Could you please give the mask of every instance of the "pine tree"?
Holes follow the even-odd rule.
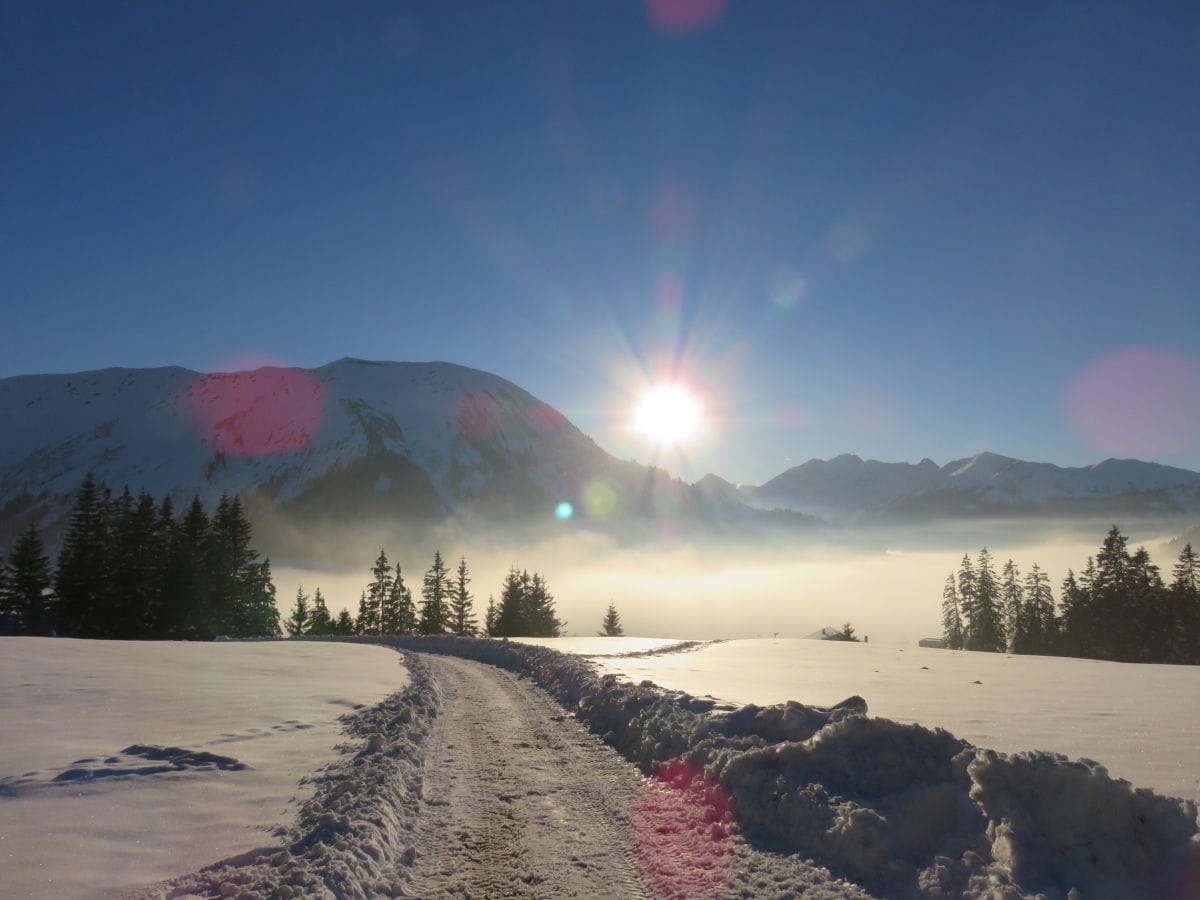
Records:
[[[527,572],[524,577],[514,566],[507,574],[501,590],[500,603],[496,611],[494,625],[491,632],[493,636],[508,637],[529,634],[525,598],[528,581]]]
[[[1013,653],[1030,653],[1030,631],[1023,587],[1020,580],[1020,574],[1013,560],[1009,559],[1003,568],[1000,590],[1000,605],[1003,612],[1004,630],[1008,648]]]
[[[614,603],[610,602],[603,620],[602,625],[603,631],[598,633],[599,636],[623,636],[624,632],[621,624],[620,617]]]
[[[1173,637],[1172,606],[1169,594],[1162,581],[1160,570],[1152,561],[1145,547],[1140,547],[1130,557],[1128,594],[1123,598],[1122,608],[1126,625],[1128,645],[1122,658],[1139,662],[1163,662],[1167,660]]]
[[[135,502],[127,486],[115,505],[111,520],[111,548],[110,563],[111,599],[103,630],[110,637],[139,638],[155,636],[156,623],[161,597],[162,568],[166,554],[162,541],[155,501],[149,493],[142,492]]]
[[[284,624],[289,634],[295,636],[311,633],[312,617],[308,603],[309,598],[304,592],[302,586],[298,588],[295,603],[291,612]]]
[[[369,635],[377,633],[373,621],[372,610],[368,600],[365,588],[360,594],[360,598],[357,617],[354,620],[354,633],[360,635]]]
[[[1029,648],[1027,652],[1044,654],[1053,652],[1057,642],[1057,620],[1055,614],[1055,605],[1049,578],[1035,562],[1025,580],[1025,593],[1028,615]]]
[[[943,592],[942,605],[943,638],[948,649],[960,650],[964,648],[963,626],[960,613],[959,597],[955,581],[955,576],[952,571],[947,577]]]
[[[448,612],[451,633],[464,637],[474,636],[478,630],[476,618],[473,611],[473,599],[467,587],[470,582],[465,557],[461,557],[456,571],[456,575],[451,587]]]
[[[492,637],[497,636],[496,628],[499,614],[499,610],[496,605],[494,595],[489,595],[489,600],[485,615],[485,632],[488,637]]]
[[[532,636],[551,637],[558,637],[565,623],[559,621],[556,616],[553,596],[549,593],[547,585],[543,577],[535,572],[529,582],[525,597],[529,627],[528,634]]]
[[[180,521],[168,529],[162,518],[164,511],[160,508],[160,528],[164,529],[169,547],[164,583],[164,598],[160,622],[163,636],[179,639],[211,639],[216,633],[209,610],[212,577],[213,573],[209,566],[210,522],[199,497],[194,497]]]
[[[313,598],[313,607],[309,616],[307,629],[306,633],[310,635],[328,635],[334,633],[333,629],[334,623],[319,586],[315,591]]]
[[[265,559],[260,563],[253,563],[248,566],[245,573],[247,585],[242,616],[242,636],[251,637],[262,637],[277,636],[281,634],[280,619],[276,598],[276,592],[271,575],[269,559]]]
[[[958,578],[959,598],[963,632],[963,649],[976,649],[977,644],[975,615],[976,581],[974,569],[969,556],[965,553],[960,563]]]
[[[438,550],[435,554],[433,563],[423,578],[422,595],[423,599],[419,627],[420,633],[428,635],[442,634],[446,632],[448,623],[448,601],[451,591],[448,572]]]
[[[105,625],[102,621],[110,603],[108,505],[109,496],[106,488],[89,473],[78,491],[58,561],[55,577],[55,592],[57,597],[55,630],[60,634],[78,636],[103,636]]]
[[[991,557],[986,548],[981,549],[977,558],[975,569],[975,593],[972,608],[972,626],[974,645],[971,649],[998,652],[1002,652],[1006,649],[998,597],[998,589],[991,565]]]
[[[8,559],[4,566],[5,572],[3,587],[0,591],[0,608],[5,612],[5,634],[52,635],[52,623],[55,619],[52,603],[50,565],[36,524],[31,520],[28,527],[12,545]]]
[[[359,633],[357,629],[357,625],[347,608],[343,608],[340,612],[334,624],[333,634],[347,636]]]
[[[406,585],[403,579],[400,566],[396,564],[395,573],[388,595],[384,600],[382,615],[382,631],[386,634],[410,635],[417,632],[417,619],[414,601],[410,590]]]
[[[1173,615],[1174,631],[1171,646],[1171,661],[1185,663],[1200,664],[1200,560],[1189,542],[1183,549],[1174,568],[1170,594]]]
[[[360,611],[359,622],[364,634],[380,634],[387,633],[384,621],[384,606],[391,592],[392,584],[392,568],[382,548],[372,570],[373,579],[366,589],[366,607]]]

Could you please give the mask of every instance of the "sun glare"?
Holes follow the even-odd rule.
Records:
[[[645,394],[635,410],[634,423],[636,430],[658,443],[671,444],[684,442],[695,434],[701,422],[701,407],[697,398],[685,388],[677,384],[665,384],[654,387]]]

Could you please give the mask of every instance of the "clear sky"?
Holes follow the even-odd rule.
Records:
[[[806,458],[848,452],[888,460],[948,459],[986,450],[1074,465],[1127,454],[1200,469],[1200,7],[1193,3],[827,3],[703,0],[361,3],[245,2],[86,4],[0,1],[0,375],[177,364],[207,371],[257,359],[313,367],[340,357],[452,361],[503,375],[557,407],[613,453],[649,461],[652,449],[626,429],[634,397],[644,384],[674,374],[703,396],[706,433],[662,462],[690,478],[714,470],[735,481],[759,482]]]

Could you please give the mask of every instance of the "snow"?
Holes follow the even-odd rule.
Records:
[[[1010,753],[1034,749],[1099,760],[1115,776],[1168,795],[1200,801],[1200,667],[1128,664],[1055,657],[1038,657],[812,640],[763,639],[715,642],[686,655],[596,659],[602,672],[622,675],[634,682],[648,679],[665,688],[718,699],[731,704],[774,704],[792,700],[825,707],[855,694],[866,698],[872,715],[944,729],[978,746]]]
[[[0,877],[6,896],[80,897],[169,877],[269,842],[271,828],[291,820],[310,789],[297,782],[336,756],[335,747],[342,739],[339,717],[361,704],[373,704],[403,687],[407,679],[395,653],[383,648],[328,644],[126,642],[0,637]]]
[[[345,717],[339,753],[284,760],[307,724],[326,725],[357,696],[336,675],[384,693],[400,682],[393,652],[323,640],[196,645],[6,639],[1,643],[5,729],[0,755],[35,767],[0,780],[0,876],[11,893],[70,897],[123,885],[137,890],[127,896],[358,897],[423,895],[458,882],[457,841],[486,883],[510,886],[561,867],[563,836],[550,825],[571,810],[580,848],[630,842],[644,880],[662,895],[746,896],[745,884],[776,885],[780,895],[923,897],[1169,897],[1200,877],[1195,775],[1197,670],[809,641],[652,642],[621,638],[528,642],[414,637],[341,640],[387,645],[408,654],[405,690]],[[1171,765],[1123,782],[1130,759],[1095,752],[1097,735],[1141,730],[1140,754]],[[628,778],[602,759],[604,748],[565,727],[568,714],[652,778],[635,799]],[[1043,733],[1056,739],[1075,733],[1105,764],[1030,750],[1029,737]],[[969,712],[990,739],[976,742],[933,726]],[[436,822],[469,822],[481,803],[489,809],[484,832],[443,833]],[[491,775],[447,782],[461,757]],[[569,744],[579,747],[563,784],[549,789]],[[465,662],[432,660],[427,652],[489,663],[519,678]],[[582,786],[591,811],[554,793]],[[551,645],[609,651],[590,659],[539,645]],[[536,699],[520,682],[540,685],[562,706]],[[688,687],[687,692],[620,678],[617,673]],[[1151,784],[1155,772],[1174,770],[1175,783]],[[253,780],[278,775],[275,795]],[[209,822],[193,814],[230,815],[233,822]],[[1001,741],[1012,741],[1017,752],[995,752]]]
[[[562,652],[590,656],[599,656],[616,654],[639,653],[647,651],[659,651],[685,642],[672,639],[628,637],[571,637],[549,638],[519,637],[512,640],[531,645],[550,648]]]

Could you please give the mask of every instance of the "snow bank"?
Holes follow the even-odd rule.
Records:
[[[1179,884],[1200,866],[1195,802],[1165,798],[1112,777],[1099,765],[1042,753],[1007,755],[977,748],[943,730],[866,717],[866,702],[856,696],[826,709],[792,703],[724,710],[711,700],[600,675],[585,660],[544,648],[511,642],[449,638],[383,638],[379,643],[468,657],[524,674],[546,688],[609,743],[648,772],[686,765],[727,797],[738,828],[759,845],[809,855],[832,870],[883,896],[944,897],[1065,897],[1073,889],[1088,897],[1180,897]]]

